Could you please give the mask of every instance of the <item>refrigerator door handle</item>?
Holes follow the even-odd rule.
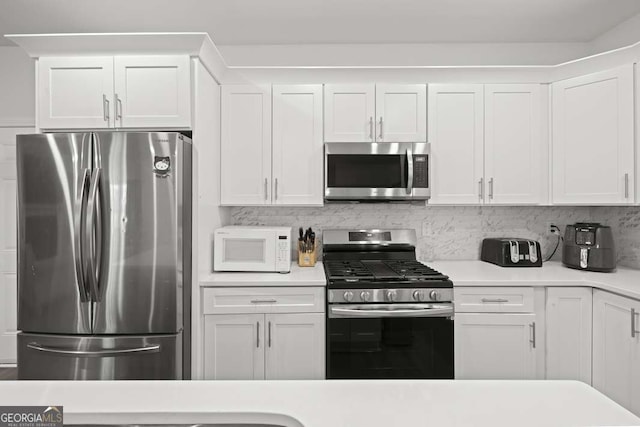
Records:
[[[99,270],[99,264],[98,259],[101,255],[102,236],[101,223],[100,219],[96,220],[96,216],[99,216],[98,207],[98,190],[101,173],[101,168],[94,168],[92,175],[89,190],[89,196],[87,204],[87,209],[84,234],[84,238],[87,258],[87,274],[89,278],[90,291],[92,300],[99,303],[100,298],[98,286]]]
[[[85,278],[83,266],[83,247],[84,243],[81,237],[82,235],[83,217],[85,216],[85,204],[87,189],[87,184],[90,178],[90,169],[84,169],[82,180],[80,195],[80,210],[77,214],[74,223],[74,237],[75,241],[74,256],[75,271],[78,285],[78,289],[81,302],[89,302],[87,286],[85,282]]]
[[[45,347],[35,343],[27,343],[27,348],[34,350],[48,353],[52,353],[77,357],[100,357],[117,356],[135,353],[156,353],[160,351],[161,347],[160,345],[154,345],[139,347],[90,351],[80,350],[70,350],[52,347]]]

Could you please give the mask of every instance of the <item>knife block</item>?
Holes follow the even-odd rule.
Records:
[[[310,252],[306,252],[302,251],[302,248],[300,242],[298,242],[298,265],[301,267],[311,267],[315,266],[317,258],[317,242],[314,246],[313,250]]]

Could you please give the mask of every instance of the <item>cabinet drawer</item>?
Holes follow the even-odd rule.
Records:
[[[459,288],[454,288],[454,303],[456,312],[491,312],[495,313],[502,312],[524,312],[528,313],[533,312],[534,302],[533,288],[527,287],[513,287],[467,288],[461,287]]]
[[[270,288],[207,288],[203,290],[203,314],[255,313],[277,313],[324,312],[324,288],[318,287],[272,287]]]

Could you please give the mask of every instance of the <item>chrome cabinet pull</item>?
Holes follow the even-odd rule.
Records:
[[[369,123],[369,139],[372,140],[373,140],[374,137],[373,132],[373,116],[370,116]]]
[[[109,120],[109,101],[106,96],[107,95],[103,94],[103,117],[104,121],[108,122]]]
[[[271,337],[271,323],[269,320],[268,325],[268,347],[271,347],[272,338]]]
[[[275,189],[274,193],[275,199],[276,201],[278,198],[278,178],[275,178]]]
[[[505,303],[509,301],[508,299],[498,298],[493,299],[489,298],[483,298],[480,300],[484,303]]]
[[[383,118],[381,115],[379,122],[379,126],[380,130],[379,135],[379,140],[382,141],[383,139]]]
[[[264,199],[265,201],[268,200],[268,180],[266,177],[264,180]]]
[[[480,200],[484,199],[483,198],[483,192],[484,188],[483,187],[483,178],[480,178],[479,183],[478,181],[479,187],[479,191],[478,195]]]
[[[493,186],[494,188],[494,179],[492,176],[489,181],[489,199],[493,199],[493,195],[494,191]]]
[[[116,119],[118,120],[122,120],[122,110],[123,112],[122,106],[122,102],[118,95],[116,94],[115,93],[116,103]]]
[[[625,183],[624,182],[625,187],[625,198],[628,199],[629,197],[629,174],[627,173],[626,172],[624,177]]]
[[[636,337],[636,334],[640,333],[640,331],[638,330],[636,330],[636,322],[635,324],[636,315],[640,314],[633,308],[631,310],[631,337],[634,338]]]
[[[260,332],[259,334],[260,328],[260,323],[258,320],[256,323],[257,328],[255,329],[257,330],[256,337],[256,347],[259,348],[260,346]]]
[[[532,344],[532,348],[536,349],[536,326],[535,322],[533,322],[529,325],[530,327],[531,332],[531,336],[530,343]]]
[[[275,303],[278,301],[275,299],[256,299],[249,301],[253,304],[268,303]]]

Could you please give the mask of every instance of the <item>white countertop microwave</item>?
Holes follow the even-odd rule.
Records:
[[[275,272],[286,273],[290,272],[291,262],[291,239],[292,231],[291,227],[247,226],[226,226],[216,230],[214,237],[214,271],[261,272]]]

